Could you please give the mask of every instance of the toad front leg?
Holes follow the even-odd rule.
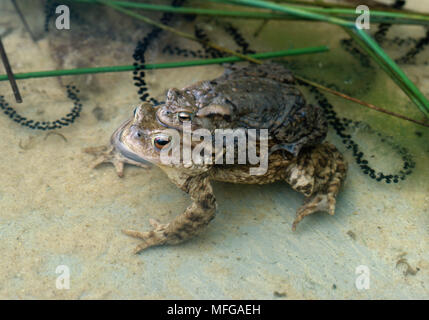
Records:
[[[155,229],[148,232],[140,232],[132,230],[124,230],[123,232],[128,235],[137,238],[142,239],[143,243],[139,244],[134,251],[136,254],[150,247],[167,244],[175,245],[182,242],[192,237],[202,231],[215,216],[216,206],[215,197],[213,193],[212,187],[206,174],[196,176],[181,178],[169,176],[181,189],[189,194],[193,202],[181,215],[177,216],[174,220],[167,224],[160,224],[151,218],[150,222]]]
[[[126,163],[147,169],[149,167],[145,164],[141,162],[136,161],[122,155],[122,153],[117,150],[115,146],[112,145],[110,146],[90,147],[83,150],[85,152],[96,156],[96,158],[91,165],[92,170],[103,163],[111,163],[114,165],[116,172],[119,177],[123,177],[124,164]]]

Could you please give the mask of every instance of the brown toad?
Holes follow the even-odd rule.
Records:
[[[346,175],[347,165],[339,151],[333,145],[326,142],[313,146],[303,148],[297,158],[290,154],[283,155],[279,150],[269,154],[267,171],[262,175],[249,175],[250,164],[235,165],[221,164],[194,164],[186,166],[182,163],[166,165],[161,159],[161,152],[167,150],[173,144],[173,140],[186,134],[174,129],[167,129],[157,122],[155,115],[157,109],[148,104],[143,104],[135,109],[134,116],[114,132],[109,150],[104,152],[97,148],[90,148],[85,151],[98,155],[95,165],[105,162],[112,162],[121,177],[124,163],[129,163],[145,167],[147,163],[152,163],[160,167],[177,186],[191,196],[192,203],[184,212],[167,224],[160,224],[151,218],[150,222],[154,228],[148,232],[142,232],[127,230],[125,234],[144,240],[141,244],[136,247],[136,253],[152,246],[167,244],[177,244],[188,239],[203,230],[214,217],[216,210],[216,202],[210,180],[238,183],[253,184],[265,184],[280,180],[284,180],[296,190],[303,193],[307,198],[303,206],[298,209],[292,229],[306,216],[318,211],[327,211],[331,216],[335,213],[336,196]]]
[[[191,121],[193,129],[198,128],[205,128],[211,131],[221,128],[247,128],[268,129],[270,137],[273,141],[271,151],[283,149],[296,156],[302,147],[319,144],[325,137],[327,132],[327,124],[320,107],[307,104],[302,94],[295,86],[295,80],[291,72],[280,64],[268,63],[259,65],[252,65],[242,68],[231,67],[221,76],[213,80],[196,83],[181,90],[174,88],[168,90],[166,101],[158,106],[157,117],[158,121],[167,127],[182,130],[183,121]]]

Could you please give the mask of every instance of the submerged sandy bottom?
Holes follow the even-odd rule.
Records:
[[[152,248],[136,256],[131,253],[138,241],[122,234],[121,229],[149,230],[149,217],[165,223],[184,210],[189,203],[188,197],[174,186],[158,168],[146,170],[127,166],[124,179],[118,178],[111,166],[105,165],[96,170],[89,169],[92,158],[81,150],[86,147],[106,144],[112,132],[130,115],[139,98],[130,73],[111,74],[18,81],[25,103],[15,104],[8,82],[0,82],[0,93],[21,113],[34,119],[56,119],[66,114],[73,104],[66,97],[64,85],[72,82],[79,88],[83,106],[82,116],[71,126],[58,130],[51,134],[22,127],[0,115],[0,271],[0,298],[125,299],[146,298],[192,299],[353,298],[427,298],[429,291],[429,168],[429,131],[425,128],[388,117],[327,95],[339,115],[369,123],[376,130],[393,138],[399,144],[408,148],[416,163],[416,170],[405,181],[398,184],[378,183],[362,173],[352,156],[332,130],[328,138],[343,152],[350,165],[348,177],[338,200],[336,215],[318,214],[305,219],[295,232],[291,232],[291,222],[304,197],[283,183],[261,186],[247,186],[213,183],[219,207],[216,218],[202,235],[178,246]],[[44,33],[40,30],[37,44],[32,42],[9,3],[0,3],[0,23],[8,33],[3,40],[15,72],[90,66],[131,64],[135,43],[147,33],[148,28],[118,15],[108,15],[116,24],[110,32],[116,36],[106,40],[102,26],[86,37],[78,26],[70,31]],[[363,71],[338,45],[339,39],[346,37],[334,27],[321,25],[269,23],[257,38],[251,36],[260,23],[248,22],[242,26],[237,22],[240,29],[258,52],[326,44],[331,45],[332,53],[302,58],[290,58],[300,72],[342,84],[350,93],[362,99],[421,120],[422,115],[384,74],[371,70]],[[181,87],[199,80],[213,78],[223,73],[221,65],[146,72],[151,94],[160,98],[168,87]],[[402,162],[397,155],[373,136],[356,130],[356,140],[368,156],[374,155],[374,167],[381,171],[394,172]],[[159,54],[163,43],[173,43],[184,47],[199,48],[194,44],[166,36],[147,54],[148,61],[177,61],[185,58]],[[429,97],[429,65],[402,66],[425,94]],[[370,289],[361,291],[356,288],[356,268],[363,265],[370,269]],[[70,290],[56,289],[56,267],[66,265],[70,271]],[[34,10],[26,9],[34,26],[42,25],[41,7],[34,3]],[[395,34],[424,34],[424,29],[398,29]],[[215,40],[227,47],[232,42],[220,33]],[[69,33],[77,30],[83,33],[75,39]],[[189,27],[183,21],[178,26]]]

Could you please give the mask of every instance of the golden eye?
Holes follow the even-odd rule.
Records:
[[[167,146],[171,141],[171,137],[167,135],[163,134],[160,134],[153,137],[152,142],[153,146],[158,150],[160,150]]]
[[[178,118],[180,122],[182,122],[191,121],[192,119],[192,114],[187,112],[179,112],[178,114]]]

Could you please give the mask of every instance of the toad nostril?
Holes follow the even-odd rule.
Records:
[[[142,138],[143,136],[143,134],[141,130],[134,127],[133,129],[133,133],[132,133],[134,138],[139,139],[137,138]]]

